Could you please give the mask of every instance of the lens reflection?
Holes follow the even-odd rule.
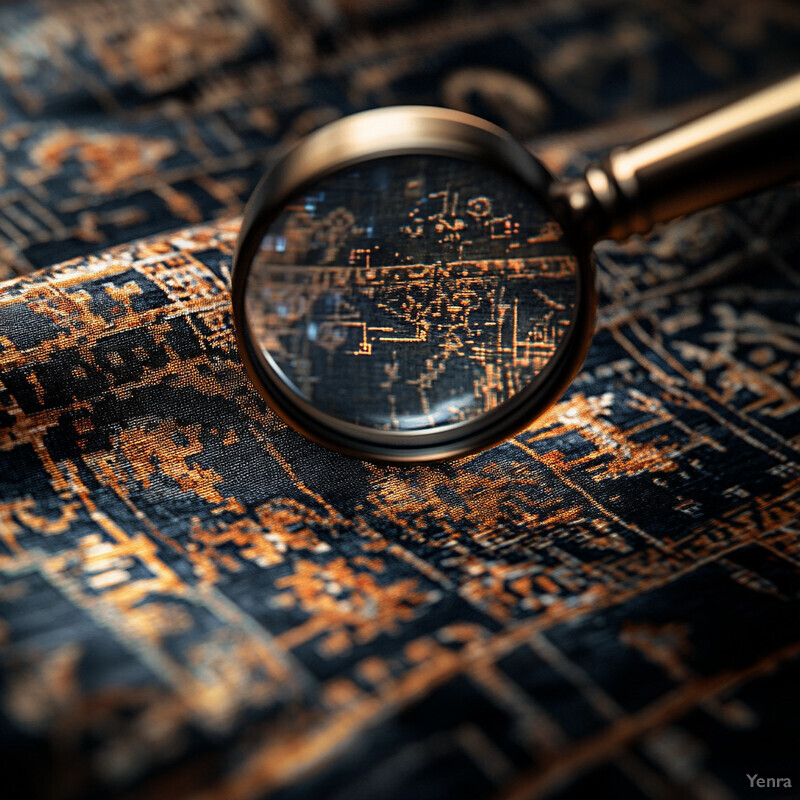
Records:
[[[265,234],[248,278],[245,306],[251,337],[284,380],[288,389],[335,418],[380,430],[428,430],[478,417],[498,406],[532,382],[556,352],[570,324],[576,300],[577,262],[557,223],[522,183],[482,165],[445,157],[408,155],[375,159],[331,175],[288,204]]]

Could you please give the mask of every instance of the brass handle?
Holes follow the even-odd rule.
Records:
[[[623,239],[634,233],[645,233],[654,224],[759,190],[800,177],[800,73],[722,108],[634,146],[615,150],[599,165],[587,169],[585,178],[555,190],[558,201],[566,200],[578,222],[592,239],[610,238]]]

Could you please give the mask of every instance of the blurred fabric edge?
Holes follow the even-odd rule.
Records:
[[[377,105],[425,103],[455,107],[491,118],[522,139],[583,127],[684,102],[785,73],[797,63],[793,48],[797,22],[787,5],[772,2],[754,12],[737,3],[653,7],[599,0],[557,7],[544,3],[365,3],[352,6],[323,1],[297,3],[213,0],[125,3],[104,0],[11,4],[2,8],[3,32],[0,44],[0,96],[4,174],[3,266],[21,273],[160,231],[238,212],[275,148],[338,115]]]
[[[536,146],[557,173],[582,167],[581,154],[646,134],[710,95],[799,67],[800,14],[788,3],[511,3],[158,1],[9,3],[0,8],[0,262],[10,275],[56,265],[0,286],[0,757],[7,796],[288,798],[529,797],[747,796],[746,774],[792,775],[798,731],[798,452],[800,364],[797,189],[788,187],[664,226],[647,239],[600,247],[601,312],[597,338],[579,380],[543,422],[504,445],[453,465],[385,470],[323,452],[285,428],[266,410],[238,364],[227,311],[230,258],[242,204],[276,147],[337,115],[373,105],[412,102],[445,104],[488,116]]]

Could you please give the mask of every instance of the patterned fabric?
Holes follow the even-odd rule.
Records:
[[[4,797],[299,798],[767,797],[746,775],[800,782],[797,755],[800,728],[800,194],[788,186],[663,226],[649,237],[597,247],[601,300],[598,331],[583,370],[561,402],[529,430],[488,452],[440,466],[380,468],[322,450],[288,429],[262,403],[239,364],[228,311],[231,256],[242,203],[275,148],[336,115],[373,105],[426,101],[480,112],[532,142],[556,172],[576,171],[591,153],[636,138],[680,115],[656,110],[799,67],[800,13],[790,2],[591,1],[581,4],[329,0],[41,1],[0,7],[0,264],[8,280],[0,290],[0,757]]]

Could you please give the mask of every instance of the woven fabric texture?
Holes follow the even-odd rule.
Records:
[[[140,0],[38,1],[0,6],[0,273],[0,495],[0,762],[4,796],[79,798],[309,799],[673,797],[724,798],[762,796],[746,775],[800,780],[800,193],[792,185],[682,219],[641,238],[597,247],[600,294],[598,329],[583,370],[561,401],[531,428],[498,447],[451,464],[381,468],[325,451],[287,428],[264,405],[240,365],[229,316],[230,268],[242,204],[276,149],[340,114],[378,105],[413,102],[452,106],[489,117],[529,143],[557,173],[575,173],[593,155],[673,122],[709,95],[800,67],[800,10],[780,0],[544,3],[396,0]]]

